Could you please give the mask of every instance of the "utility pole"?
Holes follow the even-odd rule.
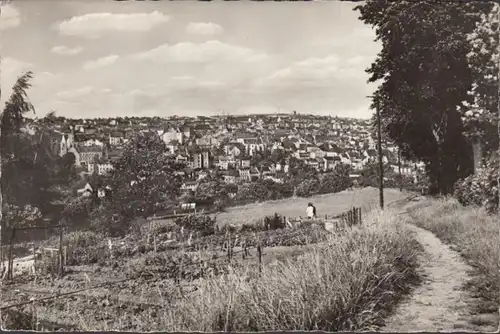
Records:
[[[384,195],[383,191],[384,185],[384,176],[383,163],[382,150],[381,127],[381,122],[380,109],[378,105],[376,107],[377,122],[377,126],[378,132],[377,130],[378,151],[379,173],[379,195],[380,207],[383,211],[384,207]]]
[[[500,140],[500,24],[497,24],[497,36],[499,40],[497,47],[497,78],[498,82],[497,95],[497,113],[498,111],[497,120],[497,126],[498,136]],[[497,178],[497,182],[498,202],[498,206],[497,211],[500,212],[500,174]],[[500,4],[495,2],[497,18],[497,22],[500,23]],[[500,159],[500,142],[499,144],[498,151],[497,155],[498,155],[497,159]]]

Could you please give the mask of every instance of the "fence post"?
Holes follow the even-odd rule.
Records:
[[[63,228],[62,221],[60,221],[59,224],[59,271],[60,277],[63,277],[64,273],[63,253]]]
[[[258,256],[259,266],[259,272],[261,275],[262,271],[262,251],[261,244],[260,241],[257,247]]]
[[[154,253],[155,257],[157,253],[157,247],[156,238],[156,234],[157,233],[153,232],[153,237],[154,249]]]
[[[8,269],[7,276],[9,280],[12,280],[13,278],[13,269],[14,271],[13,264],[13,243],[15,235],[16,229],[16,228],[14,225],[12,228],[11,237],[9,243],[8,265]]]
[[[227,241],[227,252],[228,260],[230,263],[231,259],[231,235],[229,231]]]
[[[35,277],[35,285],[36,283],[36,266],[37,268],[36,263],[37,262],[36,255],[35,244],[34,241],[32,245],[33,261],[33,273]]]
[[[360,207],[359,210],[359,223],[362,224],[362,211]]]
[[[66,246],[64,246],[64,265],[66,268],[67,264],[67,257],[68,247]]]

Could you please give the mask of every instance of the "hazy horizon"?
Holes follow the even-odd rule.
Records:
[[[65,0],[58,1],[36,0],[15,0],[3,7],[0,19],[0,38],[2,105],[7,98],[16,79],[23,72],[31,69],[34,73],[33,86],[28,92],[40,118],[52,110],[58,115],[70,118],[180,116],[212,116],[224,112],[231,115],[289,113],[294,110],[302,114],[327,115],[367,119],[371,116],[369,96],[376,86],[367,82],[368,76],[364,71],[374,59],[380,47],[371,28],[362,24],[353,10],[355,3],[335,1],[327,2],[116,2]]]

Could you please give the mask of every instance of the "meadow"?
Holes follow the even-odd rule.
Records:
[[[318,216],[341,214],[353,206],[362,208],[364,214],[378,207],[379,203],[379,189],[371,187],[353,189],[340,192],[313,196],[309,198],[289,198],[272,201],[268,201],[227,208],[224,212],[213,215],[221,225],[228,224],[241,225],[239,224],[247,223],[251,220],[278,213],[287,217],[293,217],[306,216],[305,210],[309,202],[313,203],[316,207]],[[384,189],[385,202],[388,203],[407,197],[409,195],[406,191],[401,192],[396,189]]]

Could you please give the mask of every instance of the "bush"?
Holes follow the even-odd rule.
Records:
[[[306,179],[301,182],[298,185],[295,192],[297,196],[304,197],[309,197],[313,195],[318,193],[320,186],[320,182],[316,179]]]
[[[497,178],[499,175],[499,169],[500,165],[497,158],[490,158],[487,162],[485,167],[480,169],[475,173],[462,180],[456,182],[454,190],[454,195],[462,205],[471,205],[484,206],[488,212],[495,212],[498,207],[498,195]]]
[[[192,214],[186,216],[180,217],[175,220],[176,225],[183,227],[187,230],[197,232],[198,236],[203,236],[210,235],[215,233],[216,220],[207,215],[190,215]]]
[[[85,265],[97,263],[100,258],[107,257],[109,252],[107,248],[106,242],[102,235],[92,232],[83,232],[80,231],[67,234],[65,237],[64,244],[67,250],[66,257],[67,265]]]

